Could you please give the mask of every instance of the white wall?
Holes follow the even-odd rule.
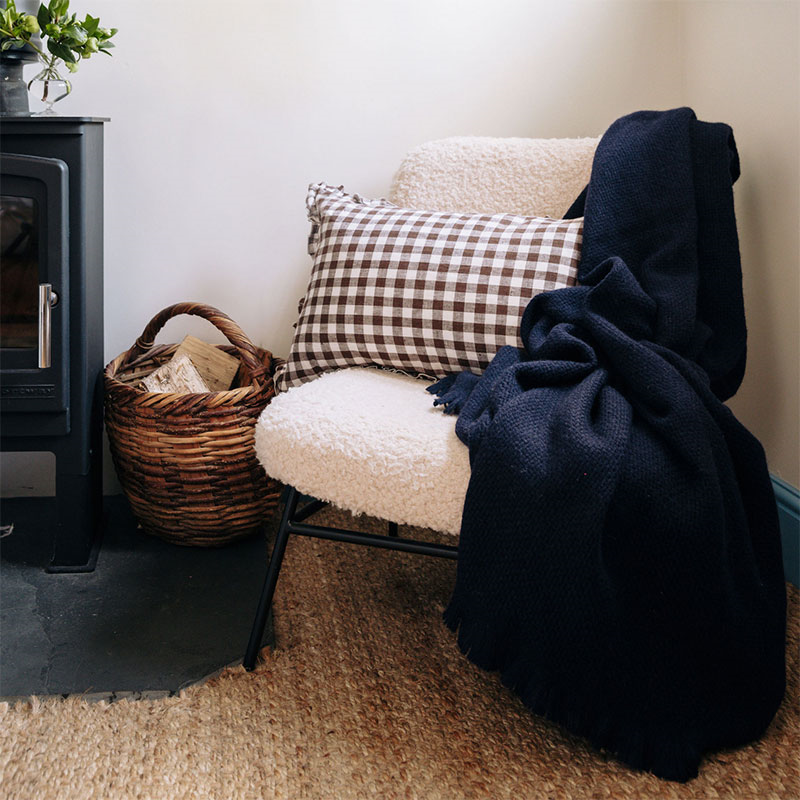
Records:
[[[194,299],[214,303],[236,318],[257,343],[284,354],[289,348],[297,298],[304,293],[308,270],[304,200],[308,183],[322,180],[343,184],[367,195],[385,193],[404,151],[424,140],[455,134],[520,135],[577,135],[598,133],[619,114],[640,105],[670,106],[677,97],[678,79],[671,67],[675,44],[675,15],[672,7],[633,3],[438,2],[429,0],[316,2],[246,0],[236,3],[139,0],[135,3],[92,0],[101,18],[120,28],[114,60],[84,64],[66,111],[87,111],[112,117],[107,129],[106,273],[107,357],[128,347],[152,313],[175,300]],[[594,55],[595,41],[624,58]]]
[[[241,0],[234,5],[197,0],[73,0],[73,5],[120,29],[114,58],[94,57],[74,77],[75,93],[60,104],[62,113],[111,116],[106,132],[106,359],[129,347],[154,312],[179,299],[214,303],[235,318],[258,344],[284,355],[289,348],[297,298],[304,293],[308,270],[304,200],[307,183],[324,179],[370,196],[385,193],[403,153],[420,142],[451,135],[572,136],[600,134],[616,117],[636,109],[693,105],[701,118],[729,121],[734,126],[745,169],[737,190],[751,346],[747,380],[733,407],[766,444],[771,467],[791,483],[798,485],[797,451],[798,93],[797,2],[644,2],[640,0],[460,0]],[[170,322],[163,339],[176,340],[189,331],[212,338],[206,327]]]

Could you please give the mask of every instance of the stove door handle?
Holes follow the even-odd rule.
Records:
[[[52,289],[52,283],[41,283],[39,287],[38,322],[38,367],[43,369],[51,367],[51,309],[58,303],[58,295]]]

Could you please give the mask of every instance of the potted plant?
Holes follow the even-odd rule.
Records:
[[[0,50],[4,53],[31,48],[38,56],[43,68],[28,84],[28,88],[41,87],[41,99],[47,106],[44,114],[53,114],[52,105],[71,92],[71,83],[63,78],[59,72],[62,63],[70,73],[76,72],[80,62],[96,53],[111,55],[110,50],[115,45],[109,40],[117,33],[117,29],[101,27],[99,18],[87,14],[82,21],[73,13],[69,13],[69,0],[53,0],[41,4],[35,17],[17,10],[15,0],[7,0],[5,11],[0,11]],[[32,38],[38,33],[41,37],[42,49]]]

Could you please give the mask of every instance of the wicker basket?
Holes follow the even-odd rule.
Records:
[[[272,376],[280,361],[254,346],[235,322],[214,307],[195,303],[180,303],[164,309],[152,319],[132,348],[110,362],[104,372],[106,429],[117,474],[135,514],[144,531],[180,545],[218,546],[256,532],[277,506],[281,486],[265,475],[254,451],[254,427],[260,413],[274,395]],[[232,344],[217,347],[240,358],[239,387],[225,391],[191,394],[153,393],[137,387],[139,380],[170,359],[179,345],[152,345],[158,332],[170,318],[182,314],[199,315],[215,325]]]

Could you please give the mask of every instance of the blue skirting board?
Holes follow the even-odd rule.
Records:
[[[800,586],[800,490],[772,475],[772,480],[777,503],[782,538],[784,571],[786,579],[796,586]]]

